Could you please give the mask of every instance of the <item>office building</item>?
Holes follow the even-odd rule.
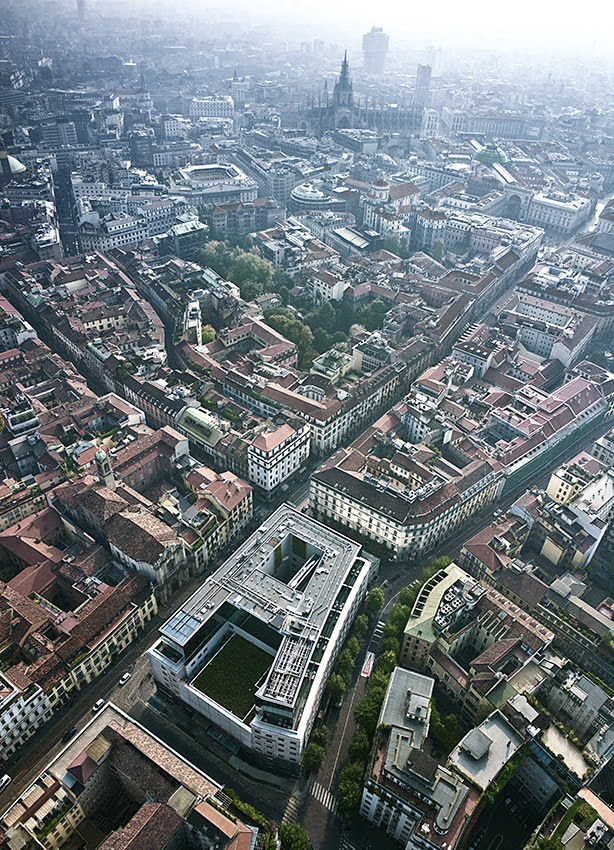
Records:
[[[371,74],[383,74],[384,67],[389,45],[389,36],[383,32],[382,27],[372,27],[369,33],[363,35],[362,43],[363,59],[363,67],[365,72]]]
[[[363,552],[359,545],[284,504],[160,627],[160,639],[147,651],[156,683],[163,692],[185,703],[225,735],[235,739],[246,753],[270,766],[296,767],[314,722],[327,679],[372,578],[377,574],[379,561]]]
[[[414,107],[420,109],[430,106],[430,90],[432,69],[430,65],[424,64],[419,64],[417,68],[415,89],[414,90]]]

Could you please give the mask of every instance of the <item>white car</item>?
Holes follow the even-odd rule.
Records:
[[[105,704],[105,700],[103,699],[98,699],[100,700],[96,701],[92,708],[92,713],[96,713],[102,709]]]
[[[12,780],[10,776],[8,774],[4,774],[0,779],[0,790],[4,789]]]
[[[118,684],[121,688],[122,687],[129,681],[131,677],[131,672],[127,672],[123,674],[119,680]]]

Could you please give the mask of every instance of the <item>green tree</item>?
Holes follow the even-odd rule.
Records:
[[[413,607],[418,591],[413,588],[409,587],[404,587],[400,592],[398,598],[400,603],[408,607]]]
[[[355,660],[360,652],[360,642],[356,636],[351,636],[347,642],[346,648],[350,656]]]
[[[449,714],[442,718],[435,704],[434,699],[431,702],[431,721],[429,733],[435,743],[446,755],[450,753],[463,737],[465,733],[465,728],[457,716],[453,714]]]
[[[211,342],[216,339],[216,332],[212,325],[207,324],[202,327],[202,344],[206,344]]]
[[[316,327],[312,330],[313,336],[313,343],[318,353],[323,353],[329,350],[332,346],[332,337],[324,328]]]
[[[356,617],[353,628],[352,633],[361,643],[364,639],[368,631],[369,623],[368,617],[364,614],[361,614]]]
[[[336,703],[343,698],[347,690],[347,685],[343,678],[338,673],[333,672],[328,679],[326,687],[332,701]]]
[[[364,764],[357,762],[351,762],[344,766],[340,772],[337,794],[337,798],[340,811],[345,814],[353,812],[358,808],[362,794],[362,783],[364,771]]]
[[[227,278],[231,260],[231,253],[228,246],[225,242],[210,241],[197,252],[197,261],[202,265],[210,268],[222,277]]]
[[[368,331],[379,330],[382,326],[384,317],[390,308],[390,306],[379,300],[376,300],[367,306],[362,308],[358,312],[358,316],[360,323],[364,325]]]
[[[335,667],[335,670],[348,685],[351,678],[351,674],[355,663],[355,656],[352,655],[346,647],[339,654]]]
[[[354,715],[357,722],[364,730],[371,740],[376,730],[385,691],[385,687],[383,692],[377,685],[374,687],[373,680],[368,692],[357,704],[354,711]]]
[[[362,727],[358,727],[351,739],[349,747],[349,756],[351,761],[366,762],[370,753],[371,745],[370,739],[365,731]]]
[[[396,236],[390,235],[383,241],[383,249],[401,258],[406,258],[409,256],[409,252],[405,244]]]
[[[271,282],[273,273],[273,267],[270,262],[261,258],[254,254],[244,252],[239,249],[231,262],[228,272],[228,278],[237,285],[241,286],[248,281],[258,284],[261,288],[261,292],[267,290]]]
[[[564,847],[561,840],[552,836],[550,837],[542,837],[538,838],[534,846],[535,850],[563,850]]]
[[[263,293],[263,287],[259,282],[252,280],[247,280],[240,285],[240,293],[244,301],[249,302],[254,300]]]
[[[277,291],[278,294],[284,306],[287,306],[290,300],[290,292],[289,288],[285,285],[281,285]]]
[[[303,768],[307,773],[319,770],[325,755],[325,748],[312,742],[308,743],[303,752],[301,759],[301,763]]]
[[[396,604],[391,610],[386,624],[384,628],[384,636],[394,636],[400,640],[402,636],[411,612],[411,610],[408,606],[401,604]]]
[[[443,261],[444,253],[444,245],[443,240],[437,239],[434,244],[432,252],[432,256],[436,261],[441,263]]]
[[[334,331],[336,325],[337,315],[335,310],[329,302],[327,302],[319,310],[317,318],[318,325],[326,331],[330,333]]]
[[[325,748],[327,747],[330,739],[330,731],[327,726],[323,725],[314,729],[311,734],[310,738],[310,742]]]
[[[290,311],[283,308],[275,308],[265,313],[265,321],[287,339],[295,343],[297,346],[301,359],[303,359],[311,347],[313,342],[313,335],[311,329],[303,323]]]
[[[389,635],[382,640],[379,647],[379,652],[382,654],[388,652],[393,652],[397,658],[400,651],[401,644],[399,639],[391,635]]]
[[[308,837],[304,829],[298,824],[283,823],[279,827],[278,831],[282,850],[309,850],[310,844]]]
[[[385,602],[385,598],[383,590],[380,587],[376,586],[369,591],[367,598],[367,610],[371,616],[377,616],[383,607]]]
[[[589,360],[599,366],[603,367],[607,367],[608,361],[603,351],[598,350],[593,352],[588,356],[588,360]]]
[[[396,666],[397,662],[397,654],[392,651],[387,651],[379,657],[377,664],[377,671],[383,673],[389,677]]]

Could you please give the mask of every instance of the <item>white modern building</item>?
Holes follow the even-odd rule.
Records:
[[[314,722],[327,679],[372,578],[376,575],[380,561],[361,552],[361,546],[286,505],[282,505],[160,628],[160,638],[147,652],[158,688],[185,703],[266,764],[297,765]]]
[[[257,436],[248,448],[248,476],[250,481],[268,494],[275,490],[304,464],[310,454],[310,427],[305,423],[294,428],[288,424],[269,428]]]
[[[0,674],[0,761],[7,759],[16,752],[23,743],[44,723],[52,716],[52,709],[45,693],[39,685],[33,682],[25,681],[19,686],[5,674]]]
[[[187,104],[187,114],[191,117],[202,117],[233,118],[234,114],[234,102],[232,97],[227,95],[216,95],[204,97],[194,97],[189,100]]]

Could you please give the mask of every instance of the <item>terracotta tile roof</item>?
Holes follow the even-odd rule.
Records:
[[[182,826],[182,819],[169,805],[149,801],[144,803],[123,829],[116,831],[106,838],[99,846],[98,850],[162,850],[175,835]]]
[[[172,529],[146,509],[139,505],[134,505],[113,516],[107,523],[105,529],[108,541],[135,561],[155,564],[167,546],[179,544],[179,539]]]

